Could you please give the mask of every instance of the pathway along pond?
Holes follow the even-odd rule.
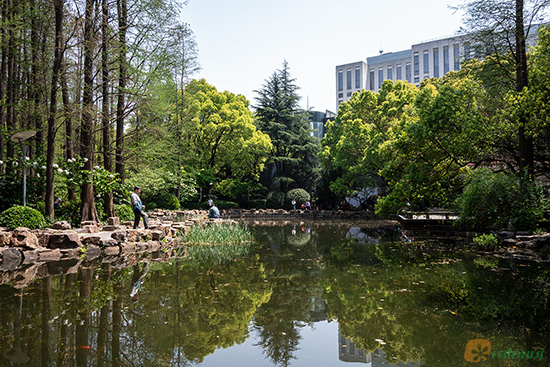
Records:
[[[173,259],[169,262],[142,262],[121,270],[105,264],[97,268],[83,267],[75,274],[37,279],[24,289],[15,289],[7,285],[0,286],[0,365],[57,366],[348,366],[353,362],[368,366],[468,366],[466,359],[483,360],[480,366],[550,366],[550,336],[549,269],[542,264],[513,262],[469,255],[456,246],[403,242],[398,229],[391,226],[314,224],[293,226],[252,227],[258,243],[249,256],[224,263]]]

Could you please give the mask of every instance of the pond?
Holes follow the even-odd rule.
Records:
[[[0,365],[57,366],[307,366],[468,366],[481,360],[480,366],[550,366],[550,275],[548,266],[478,256],[453,243],[428,243],[406,240],[395,225],[361,224],[317,224],[252,227],[258,243],[248,256],[230,261],[218,262],[174,258],[167,262],[152,261],[150,257],[136,258],[131,266],[124,268],[111,264],[79,267],[69,274],[38,278],[25,288],[16,289],[8,285],[0,285]]]

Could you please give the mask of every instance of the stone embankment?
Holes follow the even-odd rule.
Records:
[[[520,260],[529,260],[544,261],[546,262],[550,260],[550,234],[546,233],[546,234],[535,235],[519,232],[500,232],[498,234],[499,244],[497,250],[492,253],[496,256],[503,258],[512,258]]]
[[[56,274],[60,266],[51,265],[65,262],[73,265],[67,266],[65,273],[91,262],[101,263],[112,262],[123,263],[125,267],[132,264],[129,259],[144,255],[151,257],[169,259],[172,254],[180,245],[180,240],[193,226],[211,223],[204,212],[181,213],[179,222],[158,220],[158,214],[165,215],[161,212],[151,213],[150,228],[133,229],[133,221],[120,223],[117,217],[109,218],[107,226],[93,222],[83,222],[81,228],[72,229],[69,223],[64,221],[54,223],[49,229],[33,230],[23,227],[12,229],[0,227],[0,284],[9,283],[13,285],[24,284],[38,275],[45,276]]]

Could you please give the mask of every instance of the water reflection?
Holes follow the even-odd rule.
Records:
[[[427,245],[402,241],[400,231],[394,226],[299,224],[280,227],[255,226],[254,231],[259,243],[258,250],[246,258],[222,263],[202,263],[173,258],[169,263],[154,261],[158,256],[151,254],[122,264],[117,262],[80,266],[65,262],[47,265],[49,273],[62,274],[26,282],[24,286],[0,285],[0,342],[3,365],[86,366],[343,366],[351,362],[361,362],[372,367],[392,364],[400,366],[464,366],[464,348],[469,339],[489,338],[499,350],[549,350],[549,270],[539,264],[506,263],[501,260],[482,261],[461,255],[455,247]],[[545,365],[532,361],[507,361],[516,366]],[[497,366],[501,361],[488,360],[484,365]],[[38,275],[46,273],[39,265],[34,271]]]

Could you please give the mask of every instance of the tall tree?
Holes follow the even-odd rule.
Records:
[[[64,42],[63,41],[63,24],[64,0],[54,0],[55,16],[55,43],[54,60],[52,74],[50,101],[50,107],[48,119],[47,153],[46,176],[46,188],[45,215],[51,219],[54,219],[54,171],[53,167],[55,155],[56,117],[57,119],[57,97],[59,76],[61,72],[62,66]]]
[[[119,38],[118,51],[118,61],[119,65],[118,78],[117,103],[116,118],[116,151],[115,155],[116,165],[116,171],[119,175],[120,179],[124,182],[125,178],[124,149],[124,133],[125,111],[125,101],[127,77],[127,59],[126,55],[127,49],[127,42],[126,38],[127,30],[127,4],[126,0],[117,0],[118,18],[118,34]]]
[[[316,156],[319,150],[319,142],[311,133],[308,112],[299,107],[299,102],[301,98],[296,92],[300,89],[295,83],[295,79],[291,78],[289,70],[288,63],[284,61],[282,70],[275,71],[262,87],[262,89],[255,91],[258,95],[256,99],[256,124],[260,130],[270,136],[273,146],[270,156],[270,161],[274,164],[276,173],[273,179],[280,185],[282,192],[294,187],[299,187],[312,190],[316,176],[315,171],[317,164]]]
[[[103,164],[106,171],[112,172],[111,135],[110,112],[110,92],[109,63],[109,40],[110,36],[109,27],[109,10],[107,0],[102,0],[102,20],[101,27],[102,31],[101,50],[102,89],[102,112],[101,116],[102,124],[102,138]],[[104,211],[108,218],[114,216],[114,204],[112,188],[104,199]]]
[[[507,87],[513,87],[518,94],[528,86],[528,70],[526,41],[528,37],[533,35],[536,27],[542,20],[546,10],[550,4],[550,0],[470,0],[458,7],[465,11],[464,21],[465,25],[464,31],[472,41],[472,45],[477,49],[480,56],[494,55],[489,59],[501,69],[503,74],[509,76],[510,82]],[[532,138],[526,130],[526,116],[517,115],[517,126],[518,166],[521,171],[532,174],[534,169],[534,147]],[[504,85],[501,91],[503,95],[511,91]],[[505,80],[498,78],[494,80]]]
[[[94,150],[94,116],[93,112],[94,104],[93,98],[94,78],[93,62],[94,54],[94,40],[95,36],[94,27],[94,0],[86,0],[84,35],[84,85],[82,103],[83,107],[81,129],[81,156],[85,161],[84,170],[88,172],[88,177],[81,186],[81,221],[94,221],[99,222],[93,189],[93,172]]]

